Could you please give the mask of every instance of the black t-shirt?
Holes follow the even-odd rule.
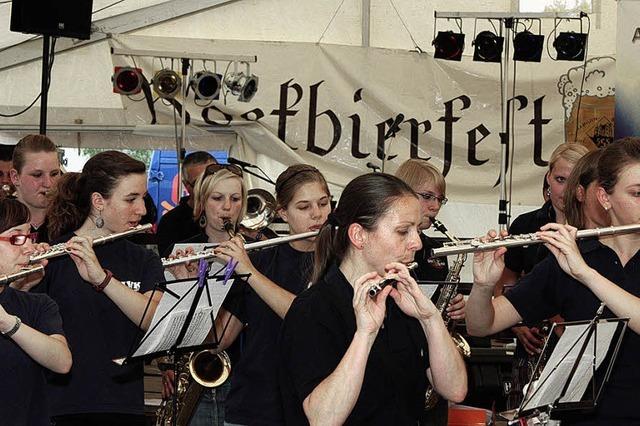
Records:
[[[36,362],[21,349],[13,340],[0,336],[0,353],[2,357],[0,364],[0,375],[2,382],[0,389],[0,423],[15,426],[39,426],[50,425],[45,396],[45,368]],[[62,320],[58,311],[58,307],[52,299],[46,295],[17,291],[5,285],[4,289],[0,295],[0,304],[9,314],[18,316],[23,323],[47,335],[58,334],[63,336]]]
[[[334,263],[322,280],[305,291],[295,299],[285,318],[280,337],[280,360],[279,381],[282,394],[286,424],[297,425],[309,424],[301,407],[304,399],[327,377],[336,369],[351,343],[356,330],[355,314],[352,306],[353,288]],[[424,406],[424,397],[427,383],[426,370],[429,366],[427,342],[422,328],[417,320],[402,313],[393,300],[388,298],[386,317],[369,355],[360,394],[352,411],[344,424],[353,425],[415,425],[422,414]]]
[[[162,216],[158,225],[157,234],[158,252],[162,254],[166,252],[173,244],[186,240],[202,232],[202,228],[193,220],[193,210],[187,203],[189,197],[182,197],[178,205]]]
[[[241,356],[231,375],[231,389],[226,401],[225,412],[225,420],[231,423],[258,425],[277,425],[283,422],[277,375],[277,338],[283,320],[261,299],[249,285],[242,281],[236,280],[223,306],[247,326],[243,331]],[[252,262],[259,271],[281,287],[294,294],[300,294],[309,284],[313,260],[313,252],[299,252],[288,244],[283,244],[250,254]]]
[[[536,264],[545,258],[549,253],[548,249],[542,244],[536,244],[527,246],[509,248],[505,254],[505,266],[514,272],[519,276],[530,272]],[[514,220],[509,228],[509,234],[514,235],[533,233],[539,231],[542,226],[548,223],[555,221],[555,211],[550,201],[548,201],[539,209],[520,215]]]
[[[49,241],[48,228],[48,220],[45,219],[45,223],[44,221],[38,228],[36,228],[32,225],[30,225],[30,233],[34,234],[38,234],[34,242],[35,243],[48,243]]]
[[[58,303],[65,326],[66,335],[74,358],[71,373],[64,375],[53,375],[49,381],[48,392],[52,408],[52,415],[96,413],[144,414],[143,367],[141,363],[119,366],[111,360],[127,356],[138,334],[138,327],[104,293],[96,292],[92,286],[81,278],[74,263],[68,255],[51,261],[47,267],[44,280],[33,290],[46,293]],[[150,291],[159,282],[164,281],[162,264],[153,252],[125,240],[121,239],[93,248],[102,267],[110,270],[115,278],[139,293]],[[69,234],[61,237],[60,241],[67,241],[73,235]]]
[[[554,256],[548,256],[527,275],[523,277],[515,287],[505,295],[521,316],[526,324],[530,325],[559,313],[566,321],[589,320],[594,317],[601,301],[585,286],[562,271]],[[640,336],[628,328],[625,334],[609,381],[605,386],[602,396],[595,414],[582,416],[576,424],[594,422],[598,424],[617,425],[640,424],[640,362]],[[613,250],[596,240],[586,240],[579,243],[580,249],[587,264],[608,279],[635,296],[640,298],[640,251],[635,254],[623,268],[619,259]],[[605,309],[603,318],[616,317],[610,310]]]

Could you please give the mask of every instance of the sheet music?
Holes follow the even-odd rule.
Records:
[[[134,357],[156,352],[169,350],[173,345],[180,331],[195,297],[197,286],[197,278],[168,285],[169,290],[179,297],[174,296],[167,291],[163,295],[156,310],[150,326],[143,338],[139,347],[133,355]],[[178,347],[186,347],[202,344],[213,325],[212,320],[217,314],[232,285],[232,280],[226,283],[210,277],[206,282],[211,296],[211,306],[204,290],[200,298],[192,319],[182,342]],[[213,263],[210,271],[216,272],[222,268],[221,264]]]
[[[527,410],[549,405],[554,403],[561,394],[567,380],[587,335],[586,330],[590,324],[581,324],[579,325],[567,325],[554,350],[548,359],[537,383],[543,383],[542,388],[524,405],[523,410]],[[559,402],[579,402],[592,379],[592,373],[594,346],[594,336],[592,334],[565,395]],[[597,324],[596,338],[596,369],[599,368],[608,351],[615,333],[618,322],[601,322]],[[527,391],[528,395],[532,394],[536,386]],[[562,362],[559,361],[568,353]]]

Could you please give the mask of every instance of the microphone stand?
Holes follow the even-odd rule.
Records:
[[[240,166],[243,171],[243,172],[258,178],[270,184],[275,185],[275,182],[274,182],[260,169],[264,175],[265,176],[263,176],[252,171],[247,168],[249,167],[244,166]],[[256,166],[255,166],[253,167],[258,167]]]

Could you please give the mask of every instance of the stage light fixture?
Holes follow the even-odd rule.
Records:
[[[561,32],[554,40],[553,45],[557,52],[557,60],[578,61],[584,61],[585,55],[585,48],[587,41],[587,33],[565,32]]]
[[[162,98],[167,99],[172,99],[180,92],[181,86],[181,77],[174,71],[170,69],[162,69],[155,73],[152,82],[156,94]]]
[[[525,30],[517,33],[513,40],[514,53],[513,58],[515,61],[534,62],[540,62],[541,58],[544,40],[544,35],[537,35]]]
[[[189,83],[190,88],[195,92],[195,99],[208,100],[217,100],[219,97],[222,81],[222,76],[219,74],[204,70],[205,71],[199,71],[194,74]]]
[[[451,31],[439,31],[432,43],[434,45],[435,49],[434,57],[438,59],[461,61],[461,57],[464,49],[464,42],[465,34],[461,33],[455,33]]]
[[[249,102],[255,95],[258,89],[258,77],[250,73],[250,69],[248,64],[246,64],[246,72],[238,71],[236,70],[227,74],[224,79],[224,83],[227,88],[233,95],[238,96],[238,101],[243,102]]]
[[[496,35],[496,34],[490,31],[481,31],[472,43],[475,46],[473,59],[474,61],[489,62],[500,62],[503,50],[504,38]]]
[[[132,95],[141,92],[142,88],[142,71],[140,68],[128,67],[120,67],[116,66],[114,69],[114,73],[112,77],[113,88],[113,92],[122,95]]]

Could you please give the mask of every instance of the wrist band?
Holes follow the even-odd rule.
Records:
[[[14,316],[16,320],[15,324],[12,329],[11,329],[5,333],[2,333],[3,336],[7,338],[9,338],[15,334],[18,330],[20,327],[22,322],[21,320],[18,316]]]
[[[98,292],[102,292],[104,289],[110,282],[113,276],[113,274],[110,270],[106,269],[103,269],[106,275],[103,281],[98,285],[94,286],[94,289]]]

